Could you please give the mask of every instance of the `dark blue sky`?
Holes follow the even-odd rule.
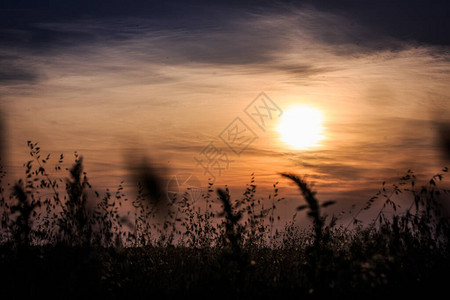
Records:
[[[287,11],[293,7],[312,6],[321,11],[340,14],[357,23],[385,35],[390,35],[396,38],[415,40],[421,43],[428,43],[446,45],[450,44],[450,21],[448,17],[450,13],[450,5],[448,1],[441,0],[433,1],[413,0],[387,1],[343,0],[332,1],[318,0],[292,1],[117,1],[14,1],[0,1],[0,21],[2,32],[2,43],[14,38],[9,34],[5,33],[5,29],[19,29],[32,31],[34,35],[32,42],[37,44],[51,41],[53,37],[51,32],[43,32],[35,29],[34,24],[41,22],[55,22],[70,21],[86,18],[93,18],[103,21],[113,18],[128,17],[143,18],[153,20],[155,25],[166,28],[177,27],[189,28],[201,26],[208,26],[226,24],[229,20],[240,16],[244,12],[262,13]]]

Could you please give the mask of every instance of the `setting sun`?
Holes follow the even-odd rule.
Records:
[[[277,129],[280,134],[280,140],[297,149],[305,149],[311,147],[317,146],[318,142],[323,139],[323,125],[322,127],[323,118],[322,113],[318,110],[312,107],[306,106],[297,106],[286,110],[283,114],[279,125]]]

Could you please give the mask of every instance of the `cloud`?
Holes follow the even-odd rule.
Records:
[[[409,44],[353,21],[351,14],[340,13],[334,7],[311,5],[307,1],[298,7],[288,4],[250,6],[246,3],[227,6],[217,2],[209,6],[177,3],[170,5],[160,5],[154,2],[120,10],[117,3],[103,11],[97,4],[91,5],[92,11],[85,12],[85,7],[73,3],[67,6],[74,10],[72,14],[64,12],[64,4],[53,8],[39,6],[26,10],[17,9],[0,12],[10,22],[2,21],[0,29],[0,53],[19,53],[0,57],[1,70],[0,79],[2,85],[15,84],[19,82],[35,83],[40,80],[52,80],[52,85],[59,84],[62,78],[68,89],[82,85],[84,89],[101,90],[104,86],[155,85],[181,82],[189,78],[196,79],[201,86],[204,77],[210,79],[205,72],[217,73],[222,76],[272,74],[284,74],[290,84],[307,84],[307,80],[345,69],[344,63],[336,63],[336,55],[352,60],[356,57],[391,50],[408,49]]]
[[[105,5],[100,2],[70,1],[49,6],[28,1],[6,4],[0,10],[0,34],[2,45],[33,49],[44,54],[55,50],[59,51],[82,44],[97,44],[116,42],[125,42],[151,35],[156,38],[155,42],[171,54],[177,54],[180,60],[209,63],[236,64],[263,63],[269,60],[287,44],[299,38],[305,42],[305,33],[327,45],[333,46],[332,50],[342,55],[389,49],[404,49],[405,41],[449,45],[448,33],[450,23],[445,13],[450,6],[441,0],[431,5],[422,1],[398,1],[394,4],[360,2],[356,0],[331,2],[306,0],[293,4],[289,1],[279,1],[275,4],[267,1],[255,5],[254,1],[235,3],[216,1],[207,1],[161,3],[157,1],[135,1],[125,6],[120,1],[113,1]]]
[[[39,9],[34,14],[27,11],[21,15],[22,22],[12,21],[11,24],[3,23],[0,32],[3,39],[0,49],[22,49],[25,56],[29,49],[33,49],[35,58],[42,58],[76,55],[80,56],[82,61],[88,57],[98,56],[102,53],[109,59],[108,63],[113,65],[124,58],[162,65],[198,64],[220,66],[245,66],[258,70],[265,69],[269,71],[277,70],[299,75],[310,75],[328,71],[327,67],[319,67],[306,60],[294,62],[279,56],[285,53],[324,51],[346,54],[351,54],[365,48],[379,49],[393,46],[382,36],[376,36],[364,28],[353,26],[342,16],[307,7],[292,10],[267,7],[252,10],[233,7],[218,13],[216,4],[210,7],[182,5],[171,7],[174,13],[164,13],[160,16],[154,12],[143,18],[141,14],[133,16],[127,13],[119,14],[118,10],[107,15],[94,16],[82,18],[75,12],[71,18],[49,17]],[[164,7],[156,7],[158,11],[166,11]]]
[[[34,83],[38,81],[39,77],[37,73],[31,65],[26,65],[18,56],[8,55],[0,55],[0,85],[13,85],[25,83]]]

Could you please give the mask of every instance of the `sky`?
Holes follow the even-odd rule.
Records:
[[[426,180],[449,164],[440,141],[443,137],[439,128],[448,120],[450,83],[450,5],[444,1],[312,1],[125,1],[0,1],[0,106],[4,163],[11,179],[23,176],[23,163],[29,160],[27,141],[39,142],[43,153],[64,154],[69,164],[75,150],[84,157],[85,167],[91,182],[98,190],[116,187],[123,179],[126,185],[133,186],[133,175],[142,164],[149,165],[173,189],[173,179],[191,179],[192,185],[206,187],[211,177],[217,187],[227,185],[236,189],[236,198],[254,174],[261,196],[270,194],[274,182],[279,182],[280,192],[286,198],[280,207],[287,217],[299,203],[296,189],[279,173],[288,172],[304,176],[317,189],[319,201],[337,200],[336,210],[362,205],[380,188],[383,181],[394,182],[411,168],[420,180]],[[286,112],[299,105],[316,109],[322,116],[322,139],[314,146],[299,150],[282,141],[277,128]],[[233,134],[245,132],[237,139]]]

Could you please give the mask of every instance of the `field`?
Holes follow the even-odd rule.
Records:
[[[370,198],[360,212],[372,209],[375,203],[384,203],[373,222],[361,222],[357,212],[348,226],[338,225],[337,217],[324,215],[323,208],[336,204],[332,201],[320,203],[316,198],[315,193],[304,179],[294,174],[281,174],[297,186],[299,192],[297,214],[306,214],[311,222],[308,228],[299,228],[294,219],[286,224],[283,230],[273,230],[279,198],[276,183],[264,206],[255,196],[257,186],[252,178],[241,198],[236,201],[227,189],[216,188],[211,184],[202,198],[203,210],[194,206],[187,195],[176,201],[163,201],[151,179],[143,172],[135,199],[128,199],[121,184],[115,190],[102,193],[93,190],[83,170],[83,158],[75,154],[75,162],[66,171],[62,168],[63,156],[53,161],[51,155],[42,155],[38,144],[28,142],[31,158],[25,165],[25,180],[19,180],[10,186],[0,181],[0,211],[1,215],[0,248],[0,288],[3,295],[34,297],[39,295],[66,298],[166,298],[185,297],[245,299],[274,298],[333,298],[360,299],[388,297],[434,296],[446,291],[450,268],[449,249],[450,223],[441,205],[448,200],[448,190],[441,187],[449,169],[444,168],[425,184],[419,185],[413,172],[408,170],[397,184],[387,187],[383,183],[379,193]],[[398,194],[411,198],[411,206],[400,209],[395,201]],[[134,208],[129,214],[122,214],[125,206]],[[4,178],[5,172],[0,170],[0,178]]]

